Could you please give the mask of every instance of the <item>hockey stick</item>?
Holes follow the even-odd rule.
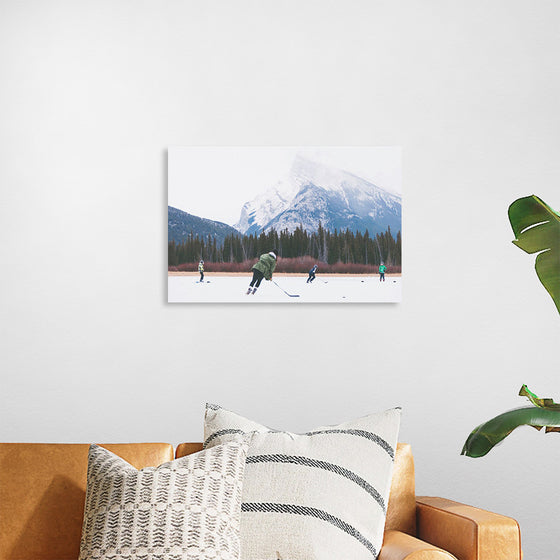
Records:
[[[272,282],[288,296],[291,297],[301,297],[297,294],[290,294],[287,292],[282,288],[273,280],[271,279]]]

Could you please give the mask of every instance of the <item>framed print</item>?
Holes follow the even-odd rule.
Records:
[[[168,303],[214,303],[227,302],[262,303],[349,302],[368,303],[401,301],[402,276],[401,249],[402,241],[401,150],[397,147],[170,147],[168,153]]]

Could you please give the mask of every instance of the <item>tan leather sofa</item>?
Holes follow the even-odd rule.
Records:
[[[50,444],[4,443],[0,445],[0,560],[74,560],[78,558],[86,481],[88,444]],[[394,473],[390,496],[384,541],[379,560],[521,560],[520,535],[518,524],[512,519],[444,499],[415,496],[414,465],[410,445],[399,443],[396,455]],[[174,458],[173,446],[163,443],[140,443],[102,445],[137,467],[156,466]],[[183,443],[178,446],[174,456],[179,457],[201,450],[202,445],[198,443]]]

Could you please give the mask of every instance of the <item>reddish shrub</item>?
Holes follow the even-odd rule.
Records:
[[[277,265],[275,272],[284,273],[306,273],[316,264],[318,264],[318,272],[323,273],[346,274],[378,274],[378,265],[369,265],[353,263],[347,263],[339,262],[331,265],[324,263],[318,261],[309,256],[304,257],[290,258],[280,258]],[[206,262],[205,265],[206,272],[249,273],[252,267],[257,262],[257,258],[239,263],[223,262]],[[186,263],[176,266],[169,266],[168,271],[194,272],[198,272],[198,262]],[[387,266],[387,273],[401,273],[401,266]]]

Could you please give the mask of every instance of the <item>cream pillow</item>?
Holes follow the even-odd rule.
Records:
[[[241,490],[248,443],[234,441],[154,467],[138,470],[115,454],[97,445],[92,445],[89,452],[86,499],[79,560],[109,559],[114,560],[238,560],[240,548],[239,533]]]
[[[215,405],[207,405],[205,420],[205,447],[210,448],[245,433],[254,432],[249,449],[243,489],[241,524],[241,556],[243,560],[370,560],[377,558],[383,539],[386,512],[401,412],[400,407],[333,426],[323,426],[303,434],[273,430]]]

